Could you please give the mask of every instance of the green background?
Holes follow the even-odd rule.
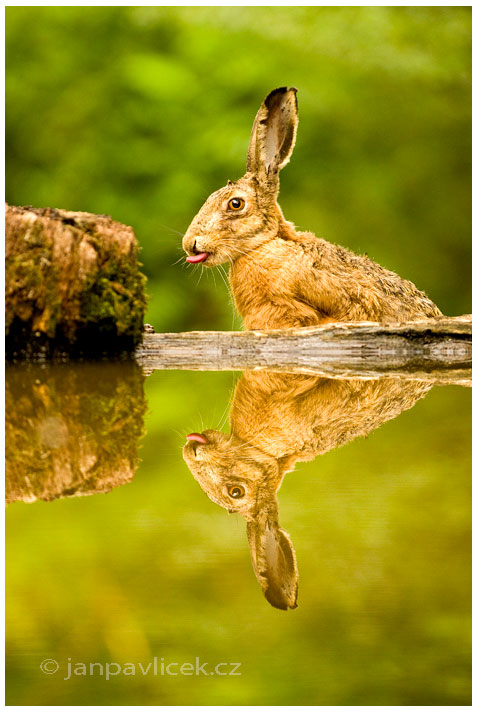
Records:
[[[302,228],[369,256],[419,285],[448,315],[470,312],[470,223],[471,7],[101,7],[10,7],[6,9],[7,200],[12,203],[104,213],[133,226],[142,247],[142,260],[149,279],[150,309],[146,317],[159,331],[232,327],[229,293],[214,269],[197,284],[200,270],[182,265],[181,235],[209,193],[243,173],[250,130],[258,105],[271,89],[287,84],[298,87],[300,122],[296,152],[282,176],[281,204],[287,218]]]

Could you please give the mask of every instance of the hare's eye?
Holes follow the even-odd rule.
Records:
[[[233,198],[229,200],[227,205],[228,209],[235,211],[241,210],[244,207],[245,203],[244,199],[240,198]]]
[[[232,498],[237,499],[244,497],[245,493],[245,488],[240,485],[233,485],[228,487],[228,493]]]

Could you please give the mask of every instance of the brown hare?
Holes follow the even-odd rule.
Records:
[[[358,256],[343,247],[329,243],[309,232],[298,232],[292,223],[285,220],[277,201],[279,190],[279,171],[288,163],[294,147],[298,122],[296,89],[283,87],[271,92],[261,106],[254,121],[247,159],[247,173],[237,181],[231,181],[208,198],[190,225],[183,239],[183,248],[189,254],[186,261],[212,267],[230,261],[229,279],[236,307],[243,320],[246,329],[267,329],[309,326],[332,321],[365,321],[394,322],[441,316],[441,312],[431,300],[411,282],[386,269],[364,256]]]
[[[383,423],[409,408],[431,388],[430,384],[394,379],[345,381],[308,376],[249,371],[244,374],[236,387],[230,415],[231,435],[212,430],[190,434],[182,455],[194,477],[212,501],[232,512],[238,512],[247,521],[247,532],[254,572],[266,598],[274,607],[285,610],[297,607],[298,575],[295,552],[290,537],[279,525],[277,493],[285,474],[293,470],[296,462],[311,460],[360,436],[365,436]]]

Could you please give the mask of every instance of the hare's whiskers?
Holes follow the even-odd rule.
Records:
[[[181,236],[182,237],[183,237],[185,233],[178,231],[170,226],[164,224],[156,223],[158,226],[159,227],[163,228],[163,229],[171,231],[171,232]]]
[[[204,268],[201,264],[200,266],[200,273],[199,278],[197,282],[196,287],[197,288],[200,282],[204,272]]]
[[[180,262],[184,262],[185,261],[184,256],[185,255],[181,255],[175,262],[173,262],[171,266],[174,266]]]
[[[176,429],[173,429],[172,432],[173,432],[177,435],[183,440],[187,439],[186,438],[186,431],[182,432]]]
[[[228,415],[231,408],[234,396],[235,390],[235,388],[233,388],[230,393],[227,405],[217,429],[221,429],[223,427]]]

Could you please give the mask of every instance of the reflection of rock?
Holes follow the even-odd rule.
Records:
[[[358,380],[327,379],[311,376],[249,371],[244,373],[236,387],[230,414],[231,435],[209,429],[200,434],[191,434],[183,452],[184,458],[194,476],[211,500],[232,512],[238,512],[247,521],[247,532],[254,571],[266,598],[276,608],[296,608],[298,573],[294,549],[288,534],[280,527],[277,492],[285,474],[293,470],[297,461],[309,461],[360,436],[364,436],[411,407],[431,389],[431,384],[400,379]]]
[[[143,432],[143,420],[146,407],[141,369],[134,363],[96,363],[8,366],[6,374],[6,503],[20,500],[32,502],[38,499],[49,501],[60,497],[85,495],[107,492],[130,481],[133,477],[138,463],[138,444]]]

